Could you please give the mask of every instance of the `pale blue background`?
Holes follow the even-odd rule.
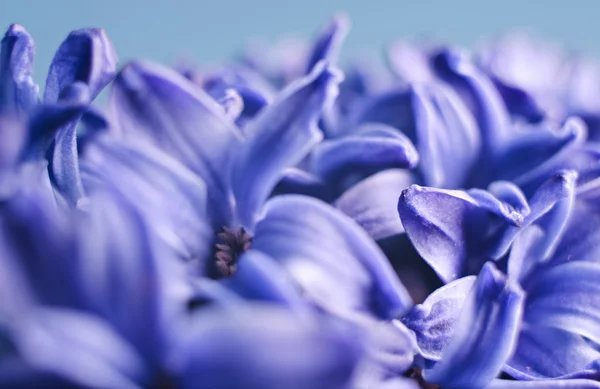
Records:
[[[70,30],[90,26],[103,27],[112,39],[123,62],[131,57],[144,57],[170,63],[184,54],[203,62],[215,62],[229,57],[251,37],[262,37],[270,41],[288,33],[308,36],[316,30],[336,11],[344,11],[350,16],[353,26],[344,50],[346,55],[367,49],[376,52],[395,38],[429,35],[451,42],[471,46],[484,37],[492,36],[513,27],[528,28],[572,48],[585,51],[596,57],[600,57],[600,1],[588,0],[571,1],[513,0],[492,1],[374,0],[367,1],[317,0],[231,0],[227,1],[187,0],[173,1],[131,0],[0,0],[0,27],[4,29],[14,22],[24,25],[37,42],[36,81],[42,82],[48,65],[55,49]]]

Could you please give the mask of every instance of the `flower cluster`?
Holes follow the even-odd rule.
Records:
[[[338,15],[310,42],[250,46],[237,60],[216,68],[172,67],[136,60],[120,66],[112,43],[102,29],[74,30],[59,47],[49,69],[42,99],[32,78],[34,42],[23,26],[11,25],[1,42],[0,61],[0,388],[205,389],[353,388],[358,389],[600,388],[600,117],[600,65],[517,34],[485,45],[472,56],[452,46],[398,42],[389,46],[385,69],[359,60],[340,71],[336,60],[350,23]],[[102,110],[92,100],[106,88],[109,102]]]

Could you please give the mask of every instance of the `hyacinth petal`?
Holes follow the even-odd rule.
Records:
[[[527,226],[533,223],[537,224],[543,231],[544,241],[537,243],[544,259],[551,254],[559,243],[568,220],[573,206],[577,173],[573,171],[561,171],[546,181],[534,194],[530,200],[530,212],[518,226],[509,226],[499,234],[501,235],[489,253],[494,258],[499,258],[504,255],[517,235]]]
[[[429,360],[436,361],[440,360],[443,352],[449,344],[466,297],[471,290],[476,280],[476,276],[467,276],[452,282],[438,289],[428,296],[424,302],[412,308],[410,312],[402,318],[402,322],[415,333],[418,346],[419,355]]]
[[[492,215],[500,216],[506,226],[520,223],[524,217],[507,204],[503,203],[485,191],[477,190],[468,192],[424,187],[413,185],[403,191],[398,203],[398,211],[403,225],[412,243],[419,253],[444,281],[448,282],[479,270],[481,263],[470,263],[479,260],[478,257],[485,254],[483,242]]]
[[[335,197],[333,189],[323,180],[319,177],[307,171],[297,168],[289,168],[285,170],[281,179],[273,191],[273,194],[300,194],[318,198],[327,202],[333,201]]]
[[[341,46],[348,32],[350,25],[350,21],[345,15],[341,14],[334,17],[332,21],[324,28],[317,38],[313,46],[312,51],[309,56],[306,69],[304,74],[310,74],[316,64],[323,60],[332,65],[336,64]]]
[[[519,380],[532,380],[578,378],[600,378],[598,370],[600,358],[600,352],[596,350],[580,336],[561,330],[548,327],[526,324],[521,332],[516,350],[504,370],[513,377]]]
[[[347,174],[366,174],[392,168],[412,168],[417,164],[419,159],[416,149],[408,138],[396,130],[389,128],[379,128],[375,131],[368,126],[352,134],[338,139],[324,141],[317,146],[311,155],[312,170],[328,181],[341,181]]]
[[[586,131],[585,126],[579,119],[569,119],[559,133],[554,130],[543,125],[539,128],[527,129],[507,145],[503,153],[497,157],[494,175],[501,179],[513,180],[520,185],[525,185],[530,181],[541,176],[548,170],[545,166],[551,166],[554,171],[558,170],[554,159],[577,144],[581,144],[585,138]]]
[[[240,387],[273,389],[286,388],[294,389],[315,388],[347,388],[359,355],[359,350],[351,334],[345,327],[335,326],[330,323],[307,323],[288,310],[270,306],[250,305],[238,308],[235,312],[219,310],[202,310],[188,333],[183,338],[175,358],[174,369],[181,378],[182,386],[188,388],[227,389]]]
[[[415,116],[413,110],[413,92],[408,88],[404,87],[395,89],[386,93],[382,93],[366,99],[360,106],[351,113],[349,119],[350,125],[356,126],[367,123],[381,123],[398,129],[416,144]]]
[[[264,218],[256,226],[253,248],[267,254],[279,262],[300,286],[307,297],[326,309],[344,316],[354,316],[360,313],[370,313],[378,317],[389,319],[396,317],[406,311],[412,305],[408,293],[398,280],[387,260],[381,251],[362,229],[349,218],[323,202],[312,198],[296,195],[281,195],[267,202]]]
[[[594,263],[574,261],[553,267],[537,275],[527,286],[528,295],[525,320],[531,324],[538,324],[558,328],[587,337],[597,343],[600,341],[600,286],[598,282],[600,275],[600,265]]]
[[[506,361],[512,354],[517,342],[523,309],[524,293],[518,285],[507,280],[491,263],[487,263],[480,273],[474,286],[465,303],[451,340],[443,354],[441,360],[430,369],[425,370],[424,377],[427,381],[437,383],[446,388],[482,388],[498,375]]]
[[[82,82],[88,86],[91,99],[95,98],[102,89],[114,78],[118,59],[111,41],[106,34],[104,30],[88,28],[74,31],[65,39],[57,51],[50,66],[44,92],[44,103],[56,103],[64,88],[73,83],[78,81]]]
[[[132,142],[149,141],[173,156],[204,180],[208,189],[211,217],[215,228],[229,223],[232,218],[232,205],[230,189],[228,182],[233,154],[239,150],[241,139],[241,134],[216,101],[173,70],[161,65],[145,62],[132,62],[124,67],[115,80],[111,98],[113,109],[123,135]]]
[[[533,381],[522,381],[500,380],[494,380],[490,385],[486,386],[486,389],[560,389],[600,389],[600,382],[586,379],[568,379],[566,380],[555,380]]]
[[[283,304],[298,311],[307,309],[307,304],[301,297],[299,292],[294,286],[292,281],[281,266],[273,259],[261,252],[254,250],[250,250],[241,257],[238,269],[234,275],[222,281],[222,283],[245,299],[272,302]]]
[[[236,200],[237,212],[241,223],[248,228],[252,228],[264,202],[283,174],[283,170],[300,162],[324,136],[316,125],[324,106],[330,103],[337,93],[337,86],[341,79],[339,72],[321,62],[310,75],[289,85],[276,100],[262,111],[247,127],[247,139],[237,154],[232,174],[232,187]]]
[[[481,131],[483,151],[491,153],[491,158],[504,149],[507,141],[511,138],[511,128],[509,115],[502,99],[491,80],[468,59],[464,54],[452,49],[444,49],[433,58],[435,72],[443,79],[445,79],[463,93],[465,100],[473,104],[472,109]]]
[[[100,186],[110,185],[118,190],[138,211],[161,238],[185,260],[195,260],[199,262],[198,271],[204,269],[207,259],[212,251],[214,232],[207,219],[207,187],[201,179],[172,157],[152,147],[126,145],[113,141],[105,140],[96,144],[88,152],[86,164],[82,168],[85,174],[84,181],[88,190],[94,191],[95,180],[101,180]]]
[[[73,306],[80,307],[82,302],[81,292],[76,274],[75,259],[73,255],[74,247],[71,237],[71,228],[62,214],[57,212],[55,203],[48,201],[41,187],[29,193],[19,193],[11,198],[3,205],[0,220],[3,237],[8,244],[5,248],[6,259],[10,265],[15,265],[28,282],[37,301],[47,304]]]
[[[532,225],[527,227],[517,236],[512,245],[509,254],[507,267],[508,267],[507,273],[509,277],[518,281],[523,284],[534,268],[543,261],[545,248],[543,244],[544,238],[544,233],[542,229],[536,225]]]
[[[148,372],[144,368],[135,351],[104,322],[95,317],[78,311],[62,309],[47,309],[39,308],[14,323],[11,335],[22,358],[30,365],[38,370],[49,372],[85,387],[104,387],[130,389],[139,389],[138,384]]]
[[[376,174],[361,181],[342,194],[335,202],[335,206],[344,213],[349,216],[365,229],[372,238],[377,240],[389,237],[404,232],[403,226],[397,213],[397,203],[399,194],[413,182],[414,178],[409,172],[402,170],[390,169]]]
[[[51,154],[51,162],[50,166],[51,178],[56,187],[63,197],[67,200],[69,204],[74,206],[84,195],[83,185],[80,177],[76,131],[78,122],[82,115],[79,115],[56,131],[54,147]],[[65,87],[61,94],[60,100],[66,104],[79,104],[84,105],[88,103],[90,98],[89,88],[83,83],[78,81]]]
[[[33,40],[24,28],[16,24],[12,24],[5,34],[0,44],[0,112],[9,112],[16,113],[27,111],[35,105],[38,101],[38,86],[34,83],[32,78],[35,47]]]
[[[421,159],[420,171],[426,185],[445,188],[463,187],[471,172],[472,166],[480,156],[481,142],[479,132],[473,117],[459,97],[451,89],[435,84],[430,85],[417,85],[413,87],[413,106],[415,119],[416,143]]]

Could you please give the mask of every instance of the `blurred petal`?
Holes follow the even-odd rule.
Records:
[[[250,250],[241,257],[238,269],[234,275],[222,281],[222,283],[246,299],[280,303],[288,306],[293,309],[300,310],[305,310],[308,306],[304,299],[301,298],[300,291],[296,289],[290,277],[285,273],[284,269],[271,258],[263,253],[255,250]]]
[[[215,310],[204,310],[200,312],[189,334],[183,338],[175,358],[174,369],[181,378],[182,387],[197,389],[209,389],[254,388],[269,389],[342,388],[347,388],[359,355],[359,343],[346,328],[322,321],[319,325],[304,322],[289,311],[272,307],[251,305],[246,308],[236,310],[235,313]]]
[[[377,240],[389,237],[404,231],[397,209],[398,196],[414,181],[413,175],[406,171],[394,169],[390,169],[376,174],[361,181],[342,194],[340,198],[336,200],[335,206],[344,213],[349,216],[365,229],[372,238]]]
[[[600,277],[600,265],[594,263],[574,261],[557,266],[545,271],[537,273],[535,278],[526,286],[528,294],[525,320],[530,324],[538,324],[546,326],[559,328],[577,334],[584,336],[597,343],[600,343],[600,285],[598,281]]]
[[[136,389],[142,386],[137,384],[148,374],[135,353],[130,346],[114,333],[105,323],[90,315],[67,310],[40,310],[15,323],[12,335],[21,357],[30,365],[41,371],[54,373],[84,387],[100,387],[120,389]]]
[[[480,157],[481,145],[480,135],[473,117],[457,95],[450,89],[435,84],[414,86],[412,99],[415,118],[416,143],[421,159],[420,169],[425,185],[446,188],[464,187],[474,165]]]
[[[281,179],[274,189],[272,194],[300,194],[318,198],[324,201],[329,202],[335,198],[334,192],[325,181],[313,174],[297,168],[289,168],[285,170]]]
[[[310,151],[313,146],[324,137],[316,125],[324,105],[331,103],[336,93],[340,77],[338,72],[321,64],[307,77],[287,87],[277,100],[262,111],[253,122],[249,124],[247,130],[248,138],[237,154],[232,176],[232,186],[236,201],[237,211],[242,225],[252,229],[263,204],[282,175],[285,168],[292,166],[301,161]]]
[[[49,103],[57,102],[63,89],[74,82],[80,81],[87,85],[92,99],[114,78],[118,60],[113,45],[103,29],[89,29],[73,30],[58,49],[51,63],[44,92],[44,102]]]
[[[349,19],[345,15],[341,14],[335,16],[319,35],[312,48],[308,61],[305,74],[310,74],[316,64],[323,60],[330,65],[336,65],[338,55],[342,44],[348,32],[350,25]]]
[[[232,123],[218,103],[173,70],[156,64],[141,62],[132,62],[123,68],[115,81],[112,96],[112,104],[117,121],[124,136],[133,142],[149,141],[173,156],[204,180],[208,189],[209,209],[214,228],[224,225],[232,219],[232,204],[230,190],[228,181],[233,153],[239,150],[241,138],[240,132]]]
[[[0,55],[0,112],[20,112],[27,111],[35,105],[38,101],[38,87],[33,81],[32,77],[35,46],[32,38],[22,26],[15,24],[10,26],[1,42]]]
[[[555,378],[599,378],[600,358],[600,352],[596,351],[580,336],[564,331],[547,327],[526,325],[522,331],[518,341],[517,349],[504,370],[513,377],[520,380],[535,380]]]
[[[424,377],[428,382],[438,383],[445,388],[482,388],[495,378],[515,349],[521,323],[523,308],[524,294],[518,285],[506,280],[502,274],[487,262],[479,275],[472,291],[467,298],[449,345],[443,353],[441,361],[429,370],[425,370]]]
[[[369,174],[382,170],[394,168],[412,168],[418,163],[419,157],[415,148],[409,139],[397,130],[382,126],[371,125],[363,127],[360,131],[338,139],[323,141],[317,146],[311,155],[312,170],[329,182],[339,182],[346,176],[350,174]]]
[[[415,306],[402,318],[402,322],[415,333],[420,355],[427,359],[436,361],[440,360],[444,351],[452,338],[455,327],[466,298],[476,280],[476,276],[467,276],[452,282],[436,290],[421,304]]]
[[[413,101],[414,95],[409,88],[403,87],[384,93],[378,94],[366,99],[359,108],[354,110],[350,115],[350,124],[355,126],[365,123],[382,123],[399,130],[407,136],[412,141],[417,145],[415,128],[416,122],[413,110]]]
[[[491,384],[486,387],[486,389],[562,389],[596,389],[600,388],[600,382],[592,380],[580,379],[569,379],[563,380],[552,381],[548,380],[542,381],[528,381],[493,380]]]
[[[100,187],[108,183],[126,197],[157,233],[162,238],[186,260],[195,260],[199,262],[198,270],[202,270],[211,251],[215,232],[208,223],[207,208],[207,188],[203,181],[184,166],[166,154],[151,147],[126,145],[113,141],[105,140],[89,150],[86,163],[83,167],[88,192],[94,190],[93,179],[101,179]]]
[[[490,79],[469,60],[463,53],[449,49],[442,51],[434,57],[434,61],[436,72],[441,78],[446,80],[460,91],[466,101],[472,104],[472,109],[481,132],[483,152],[491,154],[486,158],[492,158],[505,147],[506,143],[511,137],[511,126],[509,116],[503,101]]]
[[[341,315],[350,317],[369,312],[378,317],[387,319],[396,317],[406,311],[411,304],[408,294],[397,278],[384,255],[366,233],[350,219],[325,203],[308,197],[295,195],[282,195],[270,200],[267,205],[264,217],[257,225],[252,248],[264,252],[283,265],[308,298],[323,308]]]

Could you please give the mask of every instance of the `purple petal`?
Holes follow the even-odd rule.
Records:
[[[0,111],[8,110],[12,112],[27,111],[35,105],[38,101],[38,86],[34,83],[32,78],[35,47],[33,40],[24,28],[16,24],[12,24],[9,28],[1,42],[0,55]]]
[[[435,84],[414,86],[412,99],[415,119],[416,143],[421,159],[420,169],[425,185],[446,188],[463,187],[470,174],[474,165],[480,157],[481,145],[480,135],[473,117],[457,95],[450,89]]]
[[[530,324],[536,324],[563,329],[586,337],[597,343],[600,341],[600,286],[597,281],[600,276],[600,265],[594,263],[574,261],[550,268],[542,273],[538,272],[533,280],[526,285],[528,295],[525,320]]]
[[[284,171],[283,176],[274,189],[272,194],[300,194],[318,198],[324,201],[329,202],[335,198],[334,192],[325,181],[313,174],[297,168],[289,168]]]
[[[491,81],[462,53],[447,49],[440,52],[434,59],[435,67],[437,74],[459,90],[465,100],[470,102],[481,132],[483,150],[493,156],[503,149],[507,141],[512,138],[510,119],[501,97]]]
[[[323,137],[317,126],[317,122],[325,105],[332,102],[332,98],[336,95],[340,77],[338,72],[322,64],[316,67],[314,71],[307,77],[294,83],[285,89],[275,102],[263,110],[253,122],[249,124],[247,130],[248,138],[238,151],[232,175],[232,186],[236,201],[237,211],[242,224],[251,228],[254,224],[263,204],[282,175],[284,169],[300,162]]]
[[[418,46],[409,42],[399,41],[391,44],[386,53],[386,60],[391,70],[404,81],[414,83],[426,83],[436,79],[430,64],[430,52],[431,48]]]
[[[417,341],[419,354],[426,359],[437,361],[441,359],[443,352],[450,342],[458,319],[466,298],[476,280],[476,276],[467,276],[452,282],[436,290],[423,303],[413,307],[409,313],[402,318],[402,322],[415,333]]]
[[[469,192],[431,188],[413,185],[402,192],[398,205],[398,211],[403,225],[410,240],[419,253],[444,281],[447,282],[478,271],[482,261],[487,257],[487,245],[491,245],[487,237],[492,221],[492,216],[501,216],[501,226],[518,225],[524,217],[509,204],[504,203],[482,190],[478,190]]]
[[[378,240],[405,232],[397,212],[398,195],[414,181],[412,174],[403,170],[390,169],[376,174],[361,181],[342,194],[340,198],[336,200],[335,206],[344,213],[349,216],[365,229],[372,238]]]
[[[263,218],[256,227],[253,248],[267,254],[283,265],[300,286],[308,298],[324,308],[344,316],[354,316],[370,312],[377,317],[386,318],[394,318],[406,311],[411,304],[408,294],[397,278],[384,255],[363,230],[350,219],[325,203],[308,197],[295,195],[281,195],[269,201]]]
[[[375,95],[363,101],[360,107],[351,111],[348,125],[355,126],[365,123],[381,123],[400,130],[412,141],[417,144],[416,138],[415,117],[413,110],[413,99],[414,95],[410,89],[406,87],[402,87],[391,91]]]
[[[49,103],[57,102],[64,88],[73,83],[79,81],[87,85],[92,99],[114,78],[118,59],[113,46],[103,29],[82,29],[71,32],[56,52],[49,69],[44,95],[44,102]]]
[[[101,179],[100,188],[108,184],[118,190],[138,211],[161,238],[185,260],[196,260],[200,263],[197,269],[201,270],[212,251],[214,232],[207,220],[206,186],[201,179],[168,155],[150,147],[136,147],[106,140],[102,143],[98,143],[96,148],[90,149],[87,158],[87,165],[84,165],[85,181],[90,192],[94,191],[94,179]]]
[[[75,311],[63,310],[42,309],[31,312],[29,316],[14,324],[13,339],[22,358],[31,366],[40,371],[49,372],[85,387],[98,387],[132,389],[139,388],[139,383],[149,374],[132,348],[108,327],[106,323],[93,316]]]
[[[174,71],[160,65],[142,62],[132,62],[123,68],[115,81],[112,96],[112,101],[117,121],[124,136],[133,142],[148,141],[172,155],[204,180],[208,189],[211,217],[216,228],[226,224],[232,220],[232,206],[230,190],[228,182],[233,154],[239,151],[241,135],[238,129],[233,125],[217,102]]]
[[[548,380],[542,381],[524,381],[495,380],[485,388],[487,389],[562,389],[596,389],[600,388],[600,382],[584,379],[569,379],[563,380],[552,381]]]
[[[513,377],[520,380],[530,380],[578,378],[599,378],[598,368],[599,368],[600,353],[592,347],[580,336],[564,331],[543,326],[533,325],[526,325],[520,335],[517,348],[504,370]]]
[[[284,269],[271,258],[263,253],[255,250],[252,250],[245,253],[240,259],[238,269],[234,275],[221,282],[245,299],[274,302],[283,304],[297,310],[307,310],[307,303],[301,297],[299,290],[297,290],[289,276],[285,273]]]
[[[324,29],[319,35],[314,44],[307,63],[305,74],[310,74],[316,64],[323,61],[331,65],[336,65],[338,55],[342,44],[348,32],[350,25],[349,19],[344,15],[336,15],[333,19]]]
[[[419,157],[411,141],[397,130],[375,125],[376,126],[367,126],[352,134],[338,139],[324,141],[317,146],[311,155],[312,170],[329,182],[338,182],[348,175],[353,174],[376,172],[382,170],[396,168],[413,168],[418,162]]]
[[[272,389],[288,388],[293,389],[316,388],[347,388],[359,355],[358,345],[348,330],[340,326],[333,326],[329,323],[307,323],[287,310],[257,305],[252,305],[232,312],[213,310],[202,310],[187,336],[183,338],[175,358],[174,369],[181,378],[183,386],[193,388],[227,389],[240,387]]]
[[[438,383],[445,388],[482,388],[498,375],[506,361],[512,354],[516,345],[523,311],[524,293],[518,285],[506,280],[492,264],[487,262],[479,275],[472,291],[467,298],[451,340],[443,354],[441,361],[429,370],[425,370],[424,377],[428,382]]]

